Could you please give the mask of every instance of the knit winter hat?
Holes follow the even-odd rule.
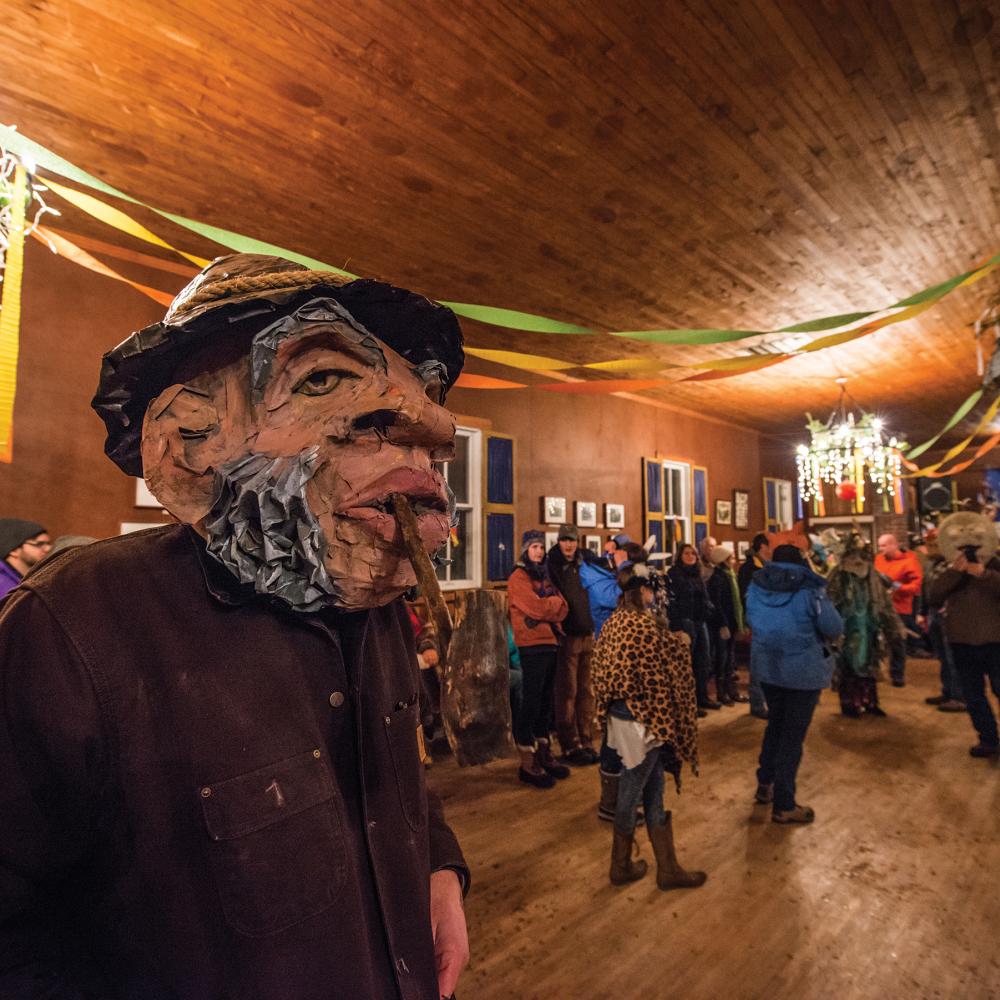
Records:
[[[630,544],[633,540],[625,533],[620,533],[613,536],[612,540],[616,545],[620,549],[625,547],[625,545]]]
[[[18,548],[26,541],[46,532],[45,528],[40,524],[26,520],[16,519],[0,519],[0,559],[6,558],[13,550]]]
[[[564,524],[560,526],[558,533],[558,540],[579,540],[579,535],[578,528],[574,525],[570,524]]]
[[[802,552],[797,546],[789,544],[781,544],[774,551],[772,557],[773,562],[796,565],[804,565],[804,560]]]
[[[535,542],[541,543],[544,547],[545,540],[545,536],[543,532],[537,529],[529,529],[522,534],[521,547],[521,552],[522,556],[526,554],[528,547]]]
[[[709,556],[710,562],[714,565],[722,565],[733,553],[732,549],[726,546],[719,545],[713,548]]]

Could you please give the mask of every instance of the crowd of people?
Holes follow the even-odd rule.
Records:
[[[599,763],[598,817],[613,824],[610,880],[618,886],[642,877],[648,868],[635,855],[635,829],[644,821],[657,865],[657,884],[662,888],[701,886],[707,874],[680,866],[674,846],[672,813],[664,807],[665,774],[671,775],[679,792],[684,763],[697,773],[697,718],[746,702],[752,716],[766,720],[756,774],[755,802],[770,806],[775,823],[812,823],[815,811],[796,800],[796,778],[809,725],[823,688],[834,688],[844,717],[885,716],[877,691],[884,657],[893,686],[905,686],[906,656],[935,656],[940,662],[941,693],[925,700],[942,712],[967,712],[980,740],[969,751],[974,758],[1000,757],[1000,736],[985,684],[1000,698],[1000,561],[994,547],[965,546],[950,560],[940,548],[937,529],[927,530],[920,545],[905,549],[891,533],[879,536],[876,553],[856,530],[821,543],[804,537],[772,547],[772,535],[757,534],[741,567],[731,549],[708,536],[697,547],[681,543],[667,568],[651,563],[647,551],[624,533],[609,538],[600,557],[581,546],[577,527],[566,523],[547,552],[541,530],[524,532],[519,560],[508,580],[512,731],[519,755],[518,780],[536,789],[552,789],[576,769]],[[92,541],[79,535],[53,540],[42,525],[30,520],[0,519],[0,598],[58,550]],[[439,653],[434,638],[413,615],[421,677],[433,688]],[[419,735],[423,760],[432,762],[423,740],[434,733],[433,696],[426,700]],[[749,647],[747,694],[743,693],[737,666],[737,646]]]
[[[513,733],[519,756],[518,779],[531,787],[550,790],[580,767],[600,763],[599,817],[613,824],[610,880],[619,885],[643,877],[647,867],[634,854],[635,827],[644,820],[657,865],[657,884],[662,888],[699,886],[707,875],[681,868],[674,848],[672,816],[663,803],[666,773],[680,786],[682,764],[697,770],[697,718],[748,701],[750,714],[765,721],[756,776],[755,802],[770,806],[774,823],[812,823],[815,810],[796,800],[796,779],[809,726],[823,688],[834,688],[844,717],[885,716],[877,694],[883,659],[893,686],[905,686],[906,656],[936,656],[941,662],[941,693],[926,700],[943,712],[968,712],[979,737],[971,756],[992,758],[1000,753],[996,722],[985,691],[986,678],[1000,698],[1000,560],[993,551],[949,560],[938,549],[936,530],[929,530],[919,547],[904,548],[893,534],[879,537],[876,549],[854,530],[825,545],[804,535],[772,548],[773,535],[757,534],[741,567],[731,549],[705,537],[698,546],[681,544],[666,568],[650,563],[647,551],[623,533],[609,538],[600,557],[581,546],[577,527],[564,524],[556,542],[546,553],[543,532],[531,529],[523,534],[520,558],[507,583],[511,629]],[[745,694],[739,680],[737,646],[750,650]]]

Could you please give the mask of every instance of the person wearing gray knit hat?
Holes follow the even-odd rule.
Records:
[[[17,586],[30,569],[48,553],[52,543],[47,531],[41,524],[27,520],[10,518],[0,520],[0,598]]]

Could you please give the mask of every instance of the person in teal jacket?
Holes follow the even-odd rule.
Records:
[[[813,809],[795,803],[796,777],[808,728],[822,689],[830,685],[834,664],[830,646],[843,632],[843,621],[826,594],[826,581],[810,569],[796,545],[777,546],[771,561],[756,572],[747,592],[747,620],[751,627],[751,671],[761,682],[769,709],[768,725],[764,733],[757,774],[756,802],[772,804],[772,819],[779,823],[810,823],[815,817]]]

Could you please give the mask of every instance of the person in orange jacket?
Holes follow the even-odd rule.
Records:
[[[921,594],[923,582],[923,569],[916,553],[901,548],[895,535],[888,533],[878,537],[878,554],[875,559],[875,569],[889,580],[892,588],[892,603],[908,634],[906,640],[893,641],[890,645],[890,674],[893,687],[903,687],[905,683],[905,661],[908,646],[912,649],[911,637],[918,634],[914,602]]]
[[[522,700],[513,735],[520,755],[519,780],[537,788],[551,788],[557,779],[568,778],[570,769],[557,762],[551,754],[549,740],[553,717],[553,688],[556,671],[559,625],[568,614],[568,603],[548,577],[545,562],[544,533],[537,530],[528,530],[522,536],[522,557],[508,579],[509,612],[522,669]]]

